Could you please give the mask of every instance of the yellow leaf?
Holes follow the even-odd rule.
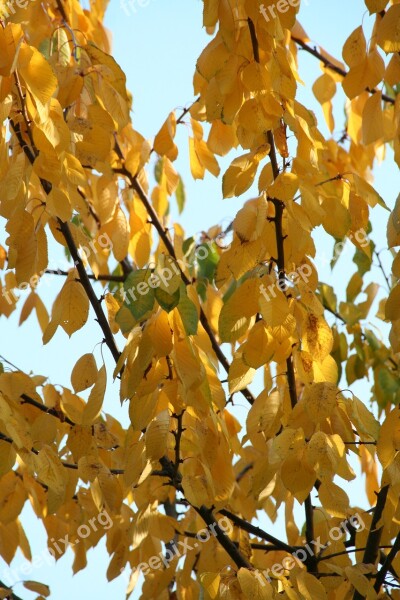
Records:
[[[386,6],[388,2],[388,0],[365,0],[365,3],[370,13],[370,14],[382,11]]]
[[[278,175],[274,182],[268,189],[268,196],[278,199],[284,202],[287,202],[293,199],[297,189],[298,189],[298,176],[293,173],[286,172]]]
[[[86,389],[94,384],[98,375],[97,366],[93,354],[87,353],[78,360],[73,369],[71,375],[71,383],[76,393],[77,393]]]
[[[23,33],[21,25],[16,23],[8,23],[0,29],[0,75],[5,77],[9,76],[14,65],[16,56],[18,56],[18,48],[22,41]],[[3,6],[5,8],[4,3]]]
[[[107,382],[105,365],[103,365],[98,373],[97,380],[90,394],[82,415],[82,425],[91,425],[100,414],[104,398],[106,387],[106,382]]]
[[[18,63],[18,69],[32,95],[44,105],[48,102],[56,90],[57,86],[57,79],[50,65],[39,51],[34,47],[22,44],[19,54]]]
[[[387,53],[400,52],[400,4],[396,4],[389,7],[378,27],[377,34],[377,44]]]
[[[271,584],[264,579],[260,574],[242,567],[237,571],[237,578],[245,598],[251,600],[272,600],[274,596]]]
[[[120,207],[118,207],[111,221],[110,221],[102,227],[101,233],[107,234],[111,240],[111,249],[114,256],[117,261],[121,261],[125,259],[128,253],[130,234],[129,226],[124,213]]]
[[[302,571],[296,574],[296,582],[299,590],[305,600],[323,600],[327,600],[327,594],[323,585],[317,578],[310,574],[304,571]]]
[[[178,153],[178,149],[174,142],[176,131],[176,122],[175,113],[171,112],[157,135],[156,135],[153,146],[155,151],[161,156],[167,156],[172,161],[176,160]]]
[[[304,502],[304,501],[312,489],[317,478],[317,474],[311,466],[307,462],[296,457],[289,457],[284,462],[281,469],[281,476],[283,485],[291,492],[300,503]]]
[[[278,391],[274,391],[270,394],[264,390],[256,399],[251,408],[247,416],[246,423],[246,430],[251,440],[253,435],[260,432],[264,432],[266,438],[271,437],[279,431],[281,425],[280,416],[282,412],[280,396]]]
[[[345,567],[344,572],[347,578],[354,587],[361,595],[363,599],[368,600],[376,600],[378,596],[373,587],[372,583],[361,571],[362,565],[356,565],[354,566],[349,566]]]
[[[331,515],[338,518],[345,518],[348,516],[349,504],[349,499],[346,493],[343,489],[332,482],[327,480],[322,482],[318,489],[318,493],[320,501],[325,510]]]
[[[391,291],[385,305],[385,318],[390,321],[395,321],[400,319],[400,284],[397,284]]]
[[[72,210],[69,199],[65,192],[58,188],[53,186],[51,191],[46,200],[46,205],[47,209],[51,215],[55,217],[59,217],[63,221],[67,221],[71,218],[72,214]]]
[[[255,369],[247,366],[243,361],[241,357],[240,357],[233,360],[229,369],[228,381],[229,383],[229,390],[230,394],[232,394],[243,389],[249,385],[253,379],[255,374]]]
[[[195,143],[195,139],[189,136],[189,147],[190,167],[192,175],[194,179],[204,179],[205,169],[198,156],[196,152]]]
[[[166,453],[167,441],[170,424],[170,417],[168,409],[162,411],[151,421],[146,430],[145,439],[146,455],[149,460],[155,461],[162,457]]]
[[[342,54],[343,58],[349,67],[353,67],[361,63],[365,59],[366,55],[366,42],[362,27],[363,26],[358,26],[347,39],[344,45]]]
[[[359,95],[367,88],[373,88],[380,83],[384,75],[385,69],[385,65],[383,60],[379,53],[375,50],[372,50],[363,61],[350,69],[343,81],[343,88],[347,96],[352,99]]]
[[[59,496],[64,495],[66,481],[65,478],[64,468],[60,460],[58,455],[50,446],[44,445],[40,450],[38,454],[34,456],[34,463],[38,478]]]
[[[311,420],[316,423],[321,422],[330,417],[337,405],[336,395],[339,391],[334,384],[326,382],[322,382],[318,383],[315,383],[306,388],[304,395],[306,410]]]
[[[120,309],[120,305],[113,295],[108,292],[105,296],[105,302],[107,310],[108,315],[108,319],[112,333],[114,334],[118,333],[119,329],[120,329],[118,324],[115,319],[116,315]]]
[[[275,351],[276,345],[274,338],[266,328],[263,322],[260,321],[254,325],[249,334],[247,341],[243,347],[243,360],[247,365],[256,369],[271,361]]]
[[[376,142],[384,137],[384,123],[383,118],[381,92],[379,91],[369,97],[365,104],[362,116],[362,126],[363,142],[366,146],[371,143]]]
[[[211,599],[214,600],[218,595],[219,586],[220,582],[220,575],[216,573],[204,572],[200,574],[200,580],[203,587],[207,592]]]
[[[79,282],[73,281],[68,281],[65,284],[60,294],[60,302],[62,306],[60,325],[66,332],[70,336],[84,325],[87,321],[89,310],[89,301],[83,287]]]
[[[331,351],[333,343],[333,338],[331,329],[323,317],[311,313],[308,314],[304,325],[304,329],[302,338],[303,350],[310,353],[317,362],[322,362]]]
[[[230,166],[224,174],[222,185],[224,198],[227,198],[241,195],[250,188],[254,180],[258,167],[259,161],[254,159],[253,153],[248,153],[233,160]]]

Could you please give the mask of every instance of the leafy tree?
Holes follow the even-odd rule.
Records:
[[[361,25],[345,40],[342,62],[312,44],[296,18],[299,0],[204,0],[204,20],[210,40],[197,61],[194,78],[194,102],[180,114],[172,111],[151,143],[131,126],[131,100],[124,73],[113,58],[103,22],[107,1],[97,0],[85,11],[76,0],[4,4],[0,30],[1,216],[6,219],[7,243],[1,250],[0,312],[5,317],[20,309],[20,323],[36,313],[46,345],[60,326],[70,336],[95,317],[104,343],[116,363],[112,373],[87,353],[78,358],[71,374],[71,389],[56,387],[40,376],[24,373],[4,362],[0,373],[0,554],[9,563],[19,547],[29,559],[29,543],[18,517],[28,501],[45,527],[54,554],[61,536],[85,539],[74,547],[74,572],[86,567],[86,552],[105,536],[111,558],[107,574],[111,581],[129,564],[133,573],[127,593],[131,593],[142,570],[145,575],[141,598],[351,599],[400,598],[400,414],[399,409],[400,277],[400,198],[387,219],[387,239],[394,256],[392,274],[387,276],[373,240],[375,228],[387,205],[371,184],[371,173],[378,158],[400,160],[400,3],[396,0],[364,0],[376,23],[368,41]],[[173,164],[179,154],[174,135],[183,122],[189,126],[190,171],[195,179],[221,175],[217,157],[235,154],[221,181],[224,198],[243,195],[243,205],[229,227],[211,226],[201,238],[188,236],[170,214],[170,202],[184,210],[186,189]],[[338,88],[346,94],[344,133],[339,140],[323,137],[313,112],[297,100],[299,48],[319,60],[322,73],[311,88],[332,134],[334,127],[332,104]],[[341,291],[319,280],[314,232],[320,225],[335,243],[334,264],[346,239],[354,246],[354,273]],[[35,289],[40,278],[49,275],[49,254],[62,245],[71,268],[58,272],[60,288],[50,313]],[[392,325],[388,342],[376,335],[371,310],[379,285],[363,283],[375,259],[381,266],[390,294],[379,305],[378,318]],[[130,427],[102,411],[107,379],[117,380],[121,402],[129,402]],[[357,507],[343,488],[353,478],[359,460],[370,507]],[[258,520],[275,520],[280,507],[285,510],[285,540],[274,536]],[[351,390],[354,382],[372,380],[371,397],[359,400]],[[235,418],[235,402],[240,395],[249,406],[245,424]],[[24,585],[42,597],[50,594],[45,584],[29,581]],[[15,290],[31,288],[21,308]],[[255,395],[255,374],[262,373],[262,391]],[[0,597],[19,598],[2,583]],[[94,528],[100,514],[108,514],[110,522]],[[346,292],[346,301],[338,302],[335,291]]]

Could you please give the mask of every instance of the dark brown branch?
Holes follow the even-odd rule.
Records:
[[[101,274],[96,277],[96,275],[90,273],[86,275],[90,280],[99,281],[106,281],[122,283],[126,280],[126,276],[124,275]],[[48,274],[62,276],[68,276],[69,273],[66,271],[58,269],[46,269],[44,274]]]
[[[74,470],[78,470],[78,465],[74,463],[70,463],[62,461],[60,461],[63,467],[69,469]],[[11,438],[0,432],[0,440],[4,441],[10,445],[14,444],[14,440]],[[111,468],[109,470],[111,474],[118,475],[122,475],[126,472],[122,469],[115,469]],[[32,447],[30,451],[37,456],[39,452],[36,448]],[[42,485],[39,481],[38,483]]]
[[[125,176],[129,181],[132,188],[137,194],[144,206],[150,218],[150,221],[157,231],[169,255],[176,261],[176,254],[172,243],[149,199],[143,189],[136,176],[134,176],[124,167],[118,169],[114,169],[115,173]],[[201,306],[200,308],[200,321],[210,340],[213,349],[219,361],[226,372],[229,372],[230,365],[226,357],[222,351],[213,331]],[[246,388],[240,391],[241,393],[251,405],[254,403],[254,395]],[[181,274],[181,278],[185,285],[190,285],[190,281],[177,263]]]
[[[269,534],[260,528],[235,515],[235,514],[230,511],[226,509],[221,509],[223,510],[217,511],[224,516],[228,517],[233,523],[241,529],[256,536],[257,537],[265,540],[279,548],[282,552],[283,551],[287,552],[291,554],[295,551],[295,547],[289,545],[270,534]]]
[[[327,68],[344,77],[347,75],[347,71],[338,66],[333,64],[314,47],[314,48],[311,47],[301,39],[296,37],[292,35],[292,40],[304,50],[314,57],[319,59],[325,66]],[[396,100],[385,94],[382,94],[382,99],[387,102],[393,104],[394,104]],[[368,87],[364,90],[372,94],[376,93],[380,90],[372,89]]]
[[[383,529],[383,526],[376,528],[382,516],[386,501],[389,489],[389,485],[385,485],[377,494],[377,502],[375,507],[371,524],[371,528],[368,535],[366,546],[362,562],[365,564],[375,564],[376,559],[378,558],[380,541]],[[353,596],[353,600],[363,600],[363,596],[356,590]]]
[[[67,24],[68,20],[64,7],[63,8],[62,0],[56,0],[57,7],[63,19]]]
[[[238,568],[244,568],[252,570],[255,569],[240,552],[233,541],[226,535],[219,526],[213,514],[212,510],[204,506],[199,507],[201,508],[193,507],[209,527],[212,526],[212,530],[220,544],[225,550],[235,563]]]
[[[254,59],[258,64],[260,62],[259,53],[259,47],[257,38],[254,24],[250,16],[247,20],[252,44]]]
[[[380,570],[378,572],[376,580],[374,586],[375,591],[378,592],[383,584],[386,576],[391,567],[392,563],[400,549],[400,532],[396,537],[395,541],[391,549],[384,560]]]
[[[30,163],[33,164],[35,160],[35,155],[30,148],[23,138],[20,128],[20,127],[19,123],[15,123],[11,118],[10,120],[10,125],[16,136],[21,148],[27,157]]]
[[[331,559],[339,556],[343,556],[348,554],[351,553],[364,552],[366,549],[366,547],[360,547],[362,548],[358,548],[346,549],[346,550],[330,554],[318,557],[317,558],[318,562],[322,562],[322,561]],[[389,546],[385,545],[378,548],[383,549],[391,549],[392,545]]]
[[[379,265],[379,267],[382,273],[387,285],[387,286],[389,293],[391,289],[391,285],[388,277],[383,266],[383,264],[380,257],[380,252],[378,252],[374,250],[374,253],[377,258]]]
[[[23,404],[28,404],[47,414],[49,414],[55,417],[61,421],[67,423],[72,426],[76,424],[71,420],[67,416],[53,408],[49,408],[25,394],[21,394],[21,398],[23,399]]]
[[[277,249],[277,259],[278,277],[281,282],[285,282],[286,278],[285,263],[285,257],[283,223],[283,214],[285,206],[281,200],[274,198],[267,199],[274,204],[275,209],[274,224]],[[293,353],[286,360],[286,375],[292,410],[297,405],[297,395]],[[306,521],[305,534],[308,545],[315,539],[314,532],[314,516],[310,493],[305,500],[305,517]],[[267,137],[270,148],[270,157],[274,179],[279,176],[279,169],[276,152],[273,132],[271,130],[267,132]],[[307,557],[306,565],[309,572],[318,572],[318,564],[314,555]]]
[[[10,595],[6,596],[5,599],[6,600],[23,600],[23,599],[12,591],[11,591]],[[6,589],[10,589],[10,586],[6,585],[3,581],[0,580],[0,587],[2,587]]]
[[[72,236],[68,223],[64,222],[58,218],[59,227],[64,237],[79,274],[81,284],[84,288],[104,335],[105,341],[111,352],[116,363],[120,355],[115,343],[114,338],[107,320],[100,303],[92,287],[87,273]],[[29,161],[33,165],[35,157],[30,148],[24,142],[22,147]],[[50,182],[44,179],[40,179],[42,187],[47,195],[51,193],[52,187]],[[19,128],[15,126],[11,120],[10,122],[12,127],[16,134],[18,139],[23,141]]]
[[[314,516],[310,493],[305,500],[305,514],[306,522],[305,535],[307,544],[311,545],[315,539],[314,530]],[[305,563],[309,572],[314,572],[318,571],[318,563],[317,558],[314,554],[310,554],[307,558]]]
[[[184,118],[189,112],[196,102],[200,102],[199,101],[201,97],[202,96],[198,96],[190,105],[190,106],[184,109],[181,114],[176,121],[176,123],[177,125],[182,123]]]
[[[30,124],[29,117],[24,99],[20,82],[19,76],[17,70],[14,73],[14,79],[19,99],[21,106],[21,112],[23,116],[27,133],[33,153],[37,156],[37,150],[34,144],[32,135],[29,124]]]
[[[104,335],[105,341],[116,363],[119,360],[120,353],[117,347],[108,322],[101,305],[90,283],[88,275],[81,259],[74,241],[68,224],[58,219],[60,229],[65,239],[71,255],[73,259],[80,277],[80,281],[88,297]]]

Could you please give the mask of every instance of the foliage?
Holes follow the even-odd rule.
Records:
[[[388,218],[387,236],[394,258],[389,297],[381,302],[378,318],[391,323],[390,344],[379,338],[368,321],[379,285],[363,283],[375,256],[373,214],[379,224],[386,204],[373,187],[371,173],[378,157],[400,162],[400,3],[396,0],[364,0],[376,24],[368,41],[360,24],[343,46],[343,63],[312,44],[296,18],[299,2],[285,2],[270,20],[261,13],[258,0],[204,0],[204,22],[211,39],[197,61],[194,78],[195,101],[180,116],[172,111],[151,143],[133,128],[130,118],[132,102],[124,74],[111,55],[108,35],[102,24],[107,1],[93,0],[85,11],[76,0],[43,1],[3,16],[0,29],[0,114],[3,125],[0,143],[0,214],[6,220],[7,240],[1,251],[0,313],[6,318],[17,308],[16,287],[32,288],[20,311],[21,324],[35,311],[47,345],[60,326],[70,336],[95,317],[116,366],[112,374],[89,353],[77,358],[71,377],[72,389],[54,387],[46,378],[11,369],[5,361],[0,376],[0,553],[9,564],[19,547],[28,559],[32,551],[18,516],[28,501],[46,529],[49,547],[64,534],[76,540],[78,529],[105,509],[113,521],[109,530],[97,528],[74,548],[74,573],[85,568],[87,551],[104,535],[111,558],[107,574],[111,581],[129,564],[134,573],[127,594],[136,586],[138,566],[170,551],[170,560],[146,571],[141,598],[383,599],[399,598],[400,494],[399,446],[400,260],[400,197]],[[224,197],[241,196],[258,185],[258,197],[246,199],[227,231],[213,225],[199,240],[186,234],[170,215],[170,202],[183,211],[187,201],[183,181],[174,166],[179,151],[174,138],[181,123],[188,123],[191,175],[196,179],[220,175],[218,158],[234,151],[234,159],[220,179]],[[315,231],[320,225],[335,242],[352,240],[356,270],[346,287],[346,300],[338,303],[333,288],[319,279],[316,261]],[[338,88],[347,95],[344,133],[338,141],[323,136],[313,112],[297,100],[299,47],[319,60],[322,73],[312,86],[331,133],[334,129],[332,103]],[[35,288],[57,244],[64,248],[71,263],[50,313]],[[108,377],[118,381],[121,402],[129,401],[129,428],[102,410]],[[355,478],[355,459],[359,460],[371,509],[356,507],[342,487]],[[296,551],[319,540],[320,548],[304,560],[267,578],[264,573]],[[263,512],[274,523],[279,508],[285,508],[286,542],[255,525]],[[170,548],[208,526],[214,535],[173,558]],[[371,399],[360,400],[344,388],[371,377]],[[248,404],[246,423],[239,423],[233,412],[239,394]],[[260,372],[264,386],[256,398],[248,387]],[[30,580],[25,586],[43,596],[50,593],[46,586]],[[223,515],[232,526],[229,534],[215,524]],[[343,522],[348,525],[334,542],[328,535]],[[304,518],[298,520],[295,504],[301,505]],[[357,514],[366,529],[353,525]],[[0,588],[1,598],[12,593]]]

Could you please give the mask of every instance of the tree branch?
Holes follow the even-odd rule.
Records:
[[[389,489],[389,485],[386,485],[377,493],[377,501],[373,515],[371,526],[368,536],[362,563],[367,564],[374,564],[378,556],[380,541],[383,529],[382,525],[378,530],[377,526],[382,516],[386,501]],[[363,596],[356,590],[353,596],[353,600],[363,600]]]
[[[93,273],[87,274],[88,279],[96,281],[106,281],[122,283],[126,280],[126,275],[101,274],[96,277]],[[44,274],[48,274],[62,276],[68,276],[68,272],[63,270],[57,269],[46,269]]]
[[[252,570],[255,569],[240,552],[236,546],[219,526],[213,514],[212,509],[202,506],[199,508],[192,506],[208,526],[212,526],[212,531],[214,531],[217,539],[221,545],[239,568],[244,568]]]
[[[374,586],[375,591],[378,593],[385,580],[385,578],[392,564],[392,563],[400,549],[400,532],[396,537],[395,541],[391,549],[384,560],[381,568],[378,572],[376,580]]]
[[[151,222],[157,231],[169,255],[176,261],[176,256],[174,247],[149,199],[145,193],[136,176],[133,176],[125,167],[114,169],[115,173],[125,176],[129,181],[132,188],[137,194],[148,214]],[[226,372],[229,372],[230,365],[226,357],[222,351],[213,331],[209,323],[206,315],[200,306],[200,321],[210,340],[214,352]],[[241,393],[251,405],[254,403],[254,395],[246,388],[240,391]],[[177,263],[180,273],[181,278],[185,285],[189,285],[191,282]]]
[[[337,65],[332,64],[324,55],[315,48],[310,47],[309,45],[299,38],[292,35],[291,38],[295,43],[308,53],[313,56],[319,59],[325,66],[327,68],[344,77],[347,75],[347,71],[343,69]],[[388,103],[395,104],[395,100],[386,94],[382,94],[382,99]],[[364,90],[372,94],[376,93],[380,90],[368,88]]]
[[[65,415],[59,411],[53,408],[50,408],[42,404],[25,394],[21,394],[21,397],[23,400],[22,404],[28,404],[35,407],[44,413],[49,414],[55,417],[61,421],[67,423],[72,426],[77,425]]]
[[[260,528],[237,516],[229,510],[224,509],[217,511],[224,516],[228,517],[233,523],[241,529],[256,536],[269,542],[274,545],[282,551],[287,552],[291,554],[295,551],[295,547],[289,545],[270,534],[269,534]]]

